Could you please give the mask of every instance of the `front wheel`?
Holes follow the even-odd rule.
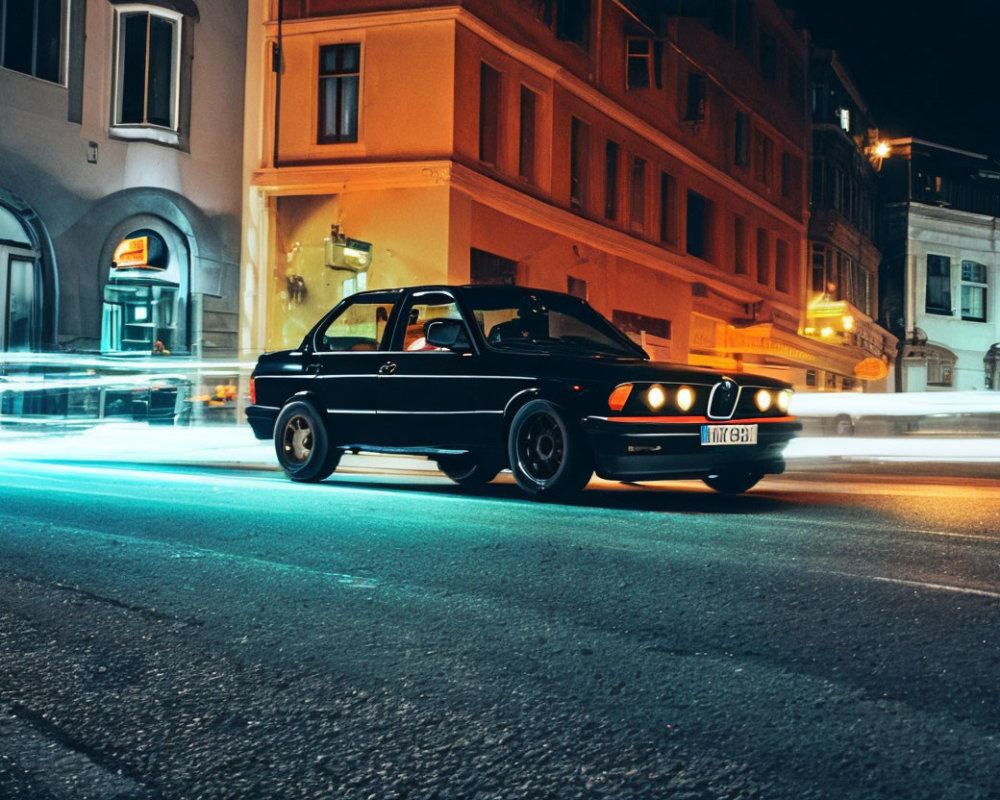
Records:
[[[763,473],[754,470],[744,469],[733,469],[704,477],[703,482],[711,488],[721,493],[728,494],[737,494],[747,491],[759,482],[763,478]]]
[[[466,454],[440,456],[437,460],[438,469],[454,482],[464,487],[477,487],[485,485],[495,478],[502,468],[496,461],[475,453],[464,453]]]
[[[521,408],[513,417],[508,436],[508,452],[511,470],[519,488],[536,497],[557,497],[575,494],[585,487],[593,474],[593,461],[582,431],[567,418],[565,411],[548,401],[533,400]]]
[[[285,406],[279,414],[275,424],[274,439],[277,459],[287,476],[295,481],[314,482],[323,480],[335,471],[342,453],[330,447],[328,431],[322,418],[310,403],[303,401],[293,401]]]

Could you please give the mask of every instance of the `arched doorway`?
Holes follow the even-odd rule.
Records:
[[[40,254],[34,245],[27,225],[9,209],[0,204],[0,351],[27,351],[39,349],[42,336],[42,295]]]
[[[171,224],[151,215],[140,215],[117,226],[105,248],[111,265],[103,291],[101,351],[111,353],[140,353],[165,355],[188,353],[190,348],[188,311],[190,256],[186,240]]]

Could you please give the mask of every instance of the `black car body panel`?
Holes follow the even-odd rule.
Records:
[[[582,301],[559,293],[519,287],[431,286],[357,294],[345,299],[313,328],[298,349],[261,355],[252,376],[254,396],[246,414],[257,438],[272,438],[280,411],[291,402],[303,399],[319,410],[333,449],[420,453],[436,459],[470,452],[504,467],[510,462],[509,430],[515,414],[531,400],[545,400],[582,438],[591,469],[603,478],[628,480],[710,476],[735,470],[759,475],[784,471],[782,450],[801,425],[786,413],[790,386],[770,377],[742,374],[724,375],[712,370],[649,361],[641,349]],[[761,391],[774,402],[762,411],[755,401]],[[446,342],[448,347],[435,347],[427,341]]]

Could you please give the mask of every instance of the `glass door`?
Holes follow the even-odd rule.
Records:
[[[41,313],[39,283],[39,268],[36,260],[12,253],[5,248],[0,247],[0,307],[3,317],[0,327],[0,350],[13,351],[30,351],[38,348],[40,340]]]

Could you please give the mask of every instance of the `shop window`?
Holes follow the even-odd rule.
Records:
[[[480,68],[479,129],[479,160],[485,163],[496,166],[498,162],[500,109],[500,93],[501,77],[499,72],[485,63],[481,63]]]
[[[962,261],[962,273],[961,296],[962,302],[961,311],[963,320],[985,322],[987,318],[987,294],[988,286],[986,265],[971,261]]]
[[[520,99],[519,170],[519,176],[530,183],[535,183],[535,178],[536,131],[537,123],[537,93],[521,85]]]
[[[580,210],[586,206],[587,183],[587,177],[589,166],[589,128],[585,123],[574,116],[571,121],[570,150],[570,203],[572,208]]]
[[[517,262],[489,252],[473,248],[470,252],[470,282],[477,285],[481,284],[494,285],[514,285],[516,282]]]
[[[618,216],[618,180],[620,156],[620,147],[615,141],[607,140],[605,151],[605,192],[604,215],[606,219],[614,221]]]
[[[925,351],[927,362],[927,385],[945,388],[952,388],[954,371],[957,358],[954,354],[942,347],[927,344]]]
[[[360,43],[345,43],[321,46],[319,57],[319,123],[318,142],[322,144],[329,143],[349,143],[358,141],[360,71]]]
[[[116,38],[114,122],[116,134],[126,135],[128,128],[142,130],[157,129],[175,133],[178,129],[180,75],[181,15],[160,9],[152,10],[122,10],[116,12]]]
[[[55,83],[63,83],[63,47],[66,18],[66,0],[0,0],[0,63],[5,68]]]
[[[109,285],[105,287],[102,321],[102,351],[135,351],[168,355],[178,347],[177,330],[177,308],[178,292],[176,287],[156,285]]]
[[[3,309],[6,319],[6,330],[3,339],[3,349],[9,351],[27,351],[37,349],[39,340],[41,310],[40,297],[40,270],[37,260],[19,257],[11,257],[6,267],[7,274],[5,277],[0,269],[0,279],[6,278],[6,301]],[[0,289],[0,297],[4,291]]]
[[[951,288],[951,261],[949,257],[931,254],[927,256],[927,268],[925,309],[927,313],[947,315],[952,315]]]

